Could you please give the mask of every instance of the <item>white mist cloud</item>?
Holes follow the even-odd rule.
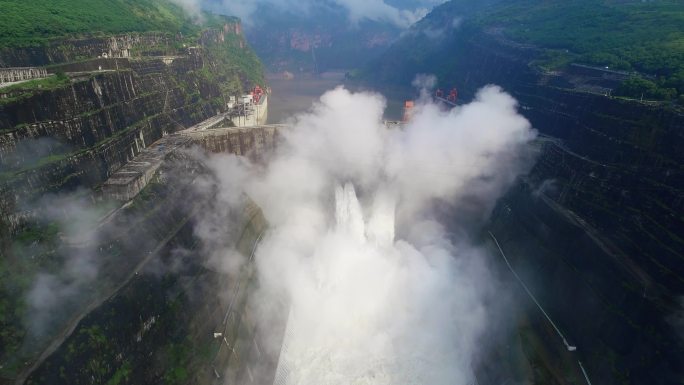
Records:
[[[381,0],[335,0],[336,3],[346,9],[349,13],[350,19],[355,22],[366,19],[377,21],[382,21],[391,23],[399,27],[405,28],[418,21],[428,13],[427,9],[422,7],[418,7],[414,9],[400,9],[392,6]]]
[[[194,14],[200,9],[205,8],[240,17],[245,23],[250,23],[254,17],[258,17],[257,11],[260,6],[280,9],[284,14],[305,14],[314,6],[338,6],[345,10],[348,14],[350,21],[354,22],[369,20],[387,22],[403,28],[408,27],[426,15],[429,9],[442,1],[426,0],[416,1],[409,7],[401,7],[392,5],[384,0],[330,0],[322,2],[317,0],[172,0]]]
[[[438,81],[436,76],[432,75],[422,74],[417,74],[412,82],[412,86],[420,91],[419,103],[424,104],[429,103],[432,96],[432,91],[436,86]]]
[[[430,24],[424,24],[417,27],[406,30],[402,32],[401,37],[421,35],[434,41],[438,41],[450,36],[462,26],[464,19],[460,16],[454,17],[450,23],[440,25]]]
[[[264,326],[273,318],[272,312],[283,299],[290,304],[288,328],[277,374],[285,384],[464,384],[473,381],[472,363],[493,310],[484,305],[493,299],[495,285],[484,264],[483,251],[471,244],[461,230],[471,224],[459,216],[444,225],[435,216],[435,202],[446,202],[450,207],[475,212],[477,218],[485,218],[497,199],[530,164],[525,148],[535,135],[528,122],[516,112],[516,101],[496,86],[482,88],[473,102],[446,112],[428,101],[418,106],[412,122],[402,129],[387,129],[381,122],[386,101],[373,93],[352,93],[340,87],[325,94],[309,113],[297,117],[291,130],[283,132],[283,141],[267,167],[249,165],[235,157],[223,157],[211,164],[228,203],[240,187],[261,207],[271,227],[257,248],[256,261],[261,288],[253,300],[261,309]]]
[[[174,3],[180,6],[187,12],[193,15],[198,15],[201,11],[201,5],[202,5],[200,0],[170,0]]]
[[[51,324],[55,322],[55,314],[63,310],[86,286],[94,281],[98,274],[99,265],[96,256],[97,241],[100,235],[97,229],[97,222],[102,213],[92,208],[87,199],[80,192],[75,194],[46,195],[42,197],[35,208],[39,221],[58,224],[60,231],[60,240],[59,249],[63,259],[62,264],[58,270],[52,273],[42,272],[36,276],[26,298],[28,309],[26,322],[32,335],[41,336]]]

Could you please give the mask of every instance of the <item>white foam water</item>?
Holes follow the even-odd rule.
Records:
[[[293,299],[275,378],[274,385],[309,384],[371,384],[375,385],[432,383],[434,365],[448,365],[437,342],[433,347],[423,341],[417,344],[415,338],[423,338],[422,334],[406,335],[407,324],[417,326],[421,324],[421,315],[425,310],[414,300],[422,295],[412,298],[398,297],[404,286],[424,286],[424,290],[430,290],[430,285],[420,281],[432,270],[404,245],[394,243],[394,201],[386,194],[379,194],[372,205],[370,219],[366,222],[352,183],[335,188],[335,226],[321,243],[321,247],[313,258],[318,258],[314,272],[315,288],[306,295],[306,302]]]

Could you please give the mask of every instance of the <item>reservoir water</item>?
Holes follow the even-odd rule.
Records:
[[[268,123],[273,124],[280,123],[298,113],[304,112],[311,108],[312,104],[319,99],[322,94],[338,86],[343,85],[350,90],[359,91],[368,88],[359,85],[345,82],[345,71],[327,72],[319,75],[299,74],[289,79],[281,74],[268,74],[267,80],[272,92],[270,96]],[[403,102],[402,98],[389,98],[387,92],[381,92],[387,100],[387,108],[385,112],[385,119],[392,120],[401,120]]]

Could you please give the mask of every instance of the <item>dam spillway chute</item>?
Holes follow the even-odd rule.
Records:
[[[377,322],[375,312],[356,311],[352,308],[341,316],[349,319],[324,326],[313,332],[307,326],[312,321],[311,314],[299,307],[297,301],[293,301],[288,312],[288,317],[273,384],[284,385],[307,383],[315,379],[317,384],[372,384],[377,385],[392,384],[392,374],[417,363],[408,362],[400,365],[393,357],[387,357],[383,354],[368,354],[362,349],[353,349],[345,350],[344,346],[365,345],[363,334],[349,336],[348,329],[357,323],[361,324]],[[369,219],[365,220],[362,208],[352,184],[348,183],[343,186],[337,186],[335,190],[335,223],[333,232],[352,243],[379,250],[392,245],[394,241],[394,201],[388,198],[383,204],[376,204]],[[350,283],[345,281],[348,277],[327,277],[323,274],[324,281],[316,292],[323,292],[321,299],[326,301],[337,296],[350,296],[343,286]],[[357,263],[372,255],[356,255]],[[418,379],[420,370],[416,370],[414,374]],[[341,278],[343,282],[334,282]],[[386,341],[391,346],[392,341]]]

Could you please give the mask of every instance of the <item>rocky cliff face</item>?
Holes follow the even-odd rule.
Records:
[[[610,97],[607,92],[584,92],[596,89],[577,83],[578,73],[541,72],[532,66],[541,50],[502,39],[496,32],[464,28],[453,32],[452,37],[426,43],[424,47],[400,46],[380,61],[374,71],[387,82],[409,82],[415,73],[436,73],[441,88],[459,87],[459,98],[469,100],[480,86],[498,84],[519,101],[521,112],[543,136],[539,143],[538,161],[531,174],[503,199],[494,213],[490,227],[514,265],[521,273],[556,322],[578,348],[572,366],[580,358],[594,383],[610,384],[673,383],[682,379],[683,346],[681,333],[682,299],[684,292],[684,220],[680,213],[684,211],[684,157],[680,150],[684,144],[684,115],[676,107]],[[555,377],[558,382],[584,381],[581,372],[564,369],[562,360],[541,360],[553,372],[566,374]],[[534,324],[540,334],[550,326],[540,317]],[[416,66],[396,64],[402,54]],[[549,342],[564,350],[559,339],[552,333]]]
[[[195,188],[213,177],[198,157],[190,155],[190,147],[197,145],[210,152],[226,152],[249,157],[257,162],[275,147],[278,127],[258,127],[251,129],[224,128],[183,135],[184,145],[166,154],[160,167],[145,189],[126,205],[101,220],[91,236],[82,241],[63,239],[55,257],[66,255],[88,255],[96,275],[58,285],[59,293],[51,299],[60,305],[41,315],[33,308],[30,317],[45,318],[39,332],[31,328],[18,345],[4,359],[1,383],[59,383],[70,384],[115,381],[119,383],[186,383],[211,384],[217,374],[244,380],[248,375],[242,360],[254,356],[252,362],[273,365],[277,357],[271,357],[259,341],[247,308],[247,295],[254,287],[252,266],[248,262],[260,235],[267,225],[258,208],[247,202],[242,212],[234,212],[212,225],[223,231],[218,239],[204,239],[195,228],[214,208],[215,191],[210,188]],[[229,254],[212,259],[212,254],[234,250],[244,256],[228,263],[235,267],[228,273],[222,265]],[[223,335],[217,339],[212,334],[218,331]],[[223,343],[229,344],[233,349],[227,351]],[[62,272],[51,276],[58,280]]]
[[[150,217],[147,221],[118,236],[115,241],[118,258],[103,257],[111,262],[102,278],[113,284],[125,283],[116,293],[86,314],[54,352],[37,365],[26,380],[26,384],[65,384],[114,383],[126,384],[155,383],[180,384],[184,383],[211,384],[228,369],[246,377],[243,359],[247,359],[257,347],[255,331],[246,309],[248,292],[254,289],[252,268],[249,264],[227,276],[218,263],[211,264],[204,241],[196,234],[195,225],[205,213],[202,208],[214,192],[208,191],[199,193],[191,188],[191,181],[203,174],[201,165],[181,154],[174,154],[166,162],[156,180],[136,199],[132,210]],[[247,260],[266,224],[258,208],[249,206],[225,228],[232,230],[223,234],[225,245],[234,248]],[[167,177],[177,174],[179,169],[195,171],[193,177]],[[220,338],[213,337],[215,332],[221,332]],[[227,349],[229,343],[233,350]]]
[[[522,112],[545,137],[540,141],[539,159],[531,174],[501,201],[492,218],[492,229],[516,267],[521,270],[554,319],[578,347],[577,357],[584,363],[593,382],[614,384],[673,383],[682,377],[682,339],[676,319],[682,316],[681,297],[684,293],[684,241],[680,236],[684,230],[684,221],[679,213],[684,211],[684,176],[681,172],[684,158],[679,150],[684,144],[684,116],[675,110],[571,89],[563,75],[538,73],[528,65],[535,51],[505,44],[493,37],[480,35],[464,39],[458,44],[459,54],[445,78],[468,95],[486,83],[500,84],[519,100]]]
[[[349,24],[347,11],[336,4],[312,3],[304,15],[275,7],[259,6],[250,26],[245,31],[247,38],[271,72],[289,71],[295,73],[303,72],[318,73],[334,70],[357,68],[371,58],[376,57],[400,34],[401,29],[389,23],[364,20]]]
[[[146,147],[164,135],[195,124],[223,110],[225,96],[239,93],[249,80],[232,65],[215,61],[210,51],[226,50],[233,42],[225,39],[225,32],[221,30],[214,35],[223,39],[210,39],[207,34],[205,45],[173,57],[142,57],[127,59],[99,59],[89,62],[60,65],[57,69],[69,71],[71,84],[60,88],[7,97],[0,103],[0,158],[3,163],[2,184],[13,193],[33,195],[75,186],[94,187]],[[61,57],[45,54],[52,61],[74,59],[66,53],[82,50],[88,54],[105,49],[131,50],[139,45],[158,43],[158,35],[144,37],[114,37],[105,41],[82,40],[63,42],[60,46]],[[38,141],[46,142],[46,150],[37,156],[30,148]],[[5,209],[3,217],[7,218],[8,213]],[[21,54],[10,50],[13,55]]]
[[[20,143],[47,137],[61,144],[60,148],[69,148],[68,152],[48,154],[54,156],[63,156],[62,164],[73,164],[80,169],[98,170],[90,179],[86,177],[76,183],[92,186],[129,160],[143,148],[166,134],[201,121],[217,113],[221,107],[221,94],[216,85],[210,84],[191,74],[187,76],[180,74],[196,70],[195,63],[180,60],[167,66],[160,59],[132,63],[132,69],[105,73],[94,74],[86,79],[76,81],[68,88],[38,94],[5,106],[2,112],[2,153],[23,165],[32,163],[28,160],[31,154],[17,154],[16,149]],[[23,174],[37,177],[50,178],[39,168],[19,172]],[[94,158],[100,161],[90,167],[83,164]],[[41,185],[60,183],[50,179]]]
[[[171,35],[163,33],[147,33],[143,34],[128,34],[105,37],[81,38],[65,40],[55,40],[44,46],[20,48],[6,48],[0,49],[0,67],[14,67],[43,66],[52,64],[72,62],[100,57],[119,58],[125,58],[139,54],[144,51],[149,55],[155,53],[160,55],[176,52],[175,44],[177,39]],[[156,51],[152,51],[153,47]]]
[[[170,188],[159,201],[137,204],[127,210],[106,213],[113,208],[97,192],[105,180],[147,147],[162,137],[191,126],[224,111],[226,100],[254,84],[262,76],[259,63],[234,26],[227,25],[220,29],[203,31],[196,46],[183,47],[177,37],[158,34],[127,35],[104,38],[68,40],[33,49],[5,50],[0,53],[1,65],[45,65],[62,83],[52,82],[55,76],[20,89],[14,87],[0,88],[0,258],[0,315],[0,381],[20,382],[40,364],[74,329],[79,319],[96,307],[128,280],[140,263],[152,255],[167,259],[176,238],[181,244],[192,237],[191,214],[179,194],[189,187]],[[62,225],[45,214],[55,208],[76,223],[80,220],[72,205],[60,207],[63,197],[83,197],[101,219],[94,230],[98,235],[84,243],[71,239]],[[56,285],[54,303],[62,303],[38,333],[29,326],[35,321],[34,304],[27,299],[42,277]],[[92,276],[93,271],[68,272],[73,256],[85,256],[108,274]],[[91,367],[88,376],[115,375],[111,372]],[[45,199],[51,200],[51,207],[41,206]],[[66,303],[62,297],[65,287],[68,293]],[[136,289],[130,289],[129,295],[135,297]]]

